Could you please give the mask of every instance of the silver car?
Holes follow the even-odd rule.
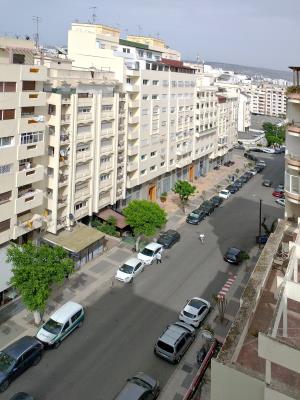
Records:
[[[146,374],[142,372],[138,372],[134,377],[128,379],[126,384],[119,394],[115,398],[115,400],[154,400],[159,396],[160,388],[159,381]]]

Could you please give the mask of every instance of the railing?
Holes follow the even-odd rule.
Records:
[[[61,121],[65,121],[64,122],[70,121],[70,114],[62,114],[61,117]]]

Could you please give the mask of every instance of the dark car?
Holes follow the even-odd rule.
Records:
[[[213,206],[218,207],[223,203],[224,199],[218,196],[215,196],[210,199],[210,201],[215,205]]]
[[[244,173],[244,176],[248,178],[248,180],[252,179],[253,175],[250,171],[248,171]]]
[[[157,242],[157,243],[162,244],[164,248],[171,248],[174,244],[180,240],[180,234],[176,231],[171,229],[167,231],[160,234],[158,239]]]
[[[155,379],[148,375],[142,372],[140,372],[131,378],[127,379],[127,383],[121,391],[115,398],[115,400],[154,400],[158,397],[160,390],[159,382]]]
[[[283,189],[276,187],[278,188],[275,188],[272,194],[275,197],[280,198],[284,198],[284,190],[281,190]]]
[[[24,392],[19,392],[17,393],[10,398],[10,400],[34,400],[34,397]]]
[[[273,183],[270,179],[265,179],[262,184],[263,186],[267,187],[271,187]]]
[[[233,184],[228,186],[225,188],[230,191],[229,192],[232,194],[235,194],[239,189],[238,187]]]
[[[256,173],[259,173],[265,168],[261,165],[257,165],[253,168],[258,172]]]
[[[190,224],[198,225],[206,216],[206,215],[205,211],[198,209],[195,210],[188,214],[187,219],[186,217],[186,222]]]
[[[33,365],[37,365],[41,359],[42,356],[43,346],[40,342],[33,337],[28,336],[24,336],[1,351],[0,352],[0,392],[4,392],[8,387],[11,381],[24,372],[28,368]]]
[[[208,200],[204,201],[199,207],[199,209],[204,211],[208,217],[212,212],[213,212],[216,207],[215,207],[214,203]]]
[[[258,147],[256,148],[251,149],[252,152],[259,152],[263,153],[265,151],[261,148]]]
[[[253,161],[257,161],[257,157],[256,157],[250,153],[249,152],[245,152],[244,155],[244,157],[249,159]]]
[[[247,183],[249,179],[243,175],[239,178],[239,181],[243,184]]]
[[[238,179],[232,184],[235,186],[239,188],[239,189],[243,186],[243,182],[239,179]]]
[[[232,264],[239,264],[242,260],[242,250],[232,247],[233,248],[229,248],[224,256],[224,260]]]

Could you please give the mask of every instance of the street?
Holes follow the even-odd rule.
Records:
[[[31,368],[12,383],[10,387],[1,397],[7,400],[16,392],[23,391],[30,393],[39,400],[62,400],[66,399],[79,400],[112,400],[122,387],[128,377],[141,370],[159,379],[162,387],[167,381],[176,367],[156,357],[153,353],[153,345],[168,323],[177,320],[178,314],[188,298],[196,296],[203,297],[210,301],[213,294],[217,294],[230,274],[242,270],[243,266],[231,266],[223,261],[223,256],[228,247],[234,246],[250,252],[254,245],[259,226],[259,199],[263,200],[262,216],[267,216],[266,224],[270,227],[274,219],[284,215],[284,208],[275,203],[271,188],[262,187],[262,179],[272,179],[274,187],[284,181],[284,158],[282,154],[278,155],[262,154],[258,153],[257,157],[266,161],[267,167],[247,183],[209,217],[197,226],[184,224],[180,227],[181,241],[163,255],[162,264],[154,264],[146,267],[144,272],[130,285],[116,284],[92,306],[88,307],[84,324],[62,343],[58,349],[47,351],[39,365]],[[205,241],[202,245],[198,238],[200,233],[205,233]]]

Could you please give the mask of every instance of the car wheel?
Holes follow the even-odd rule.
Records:
[[[35,366],[40,362],[42,357],[40,353],[34,360],[32,364],[34,366]]]
[[[175,361],[176,364],[179,364],[181,360],[182,357],[179,355],[177,359]]]
[[[62,341],[59,341],[55,342],[55,343],[53,347],[55,349],[56,349],[60,346],[61,342]]]
[[[5,380],[5,382],[4,380],[0,386],[0,392],[4,392],[6,389],[7,391],[7,389],[9,385],[9,381],[7,380]]]

